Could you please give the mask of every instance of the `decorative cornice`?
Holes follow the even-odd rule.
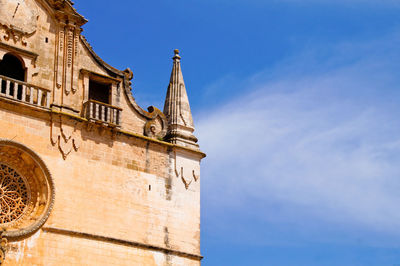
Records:
[[[52,113],[57,114],[73,119],[82,123],[86,123],[89,121],[85,118],[80,116],[65,112],[53,109],[50,109],[42,107],[29,105],[22,102],[7,98],[0,97],[0,102],[3,102],[5,104],[9,104],[9,108],[15,107],[15,105],[21,106],[20,110],[25,110],[28,114],[32,115],[32,111],[36,111],[44,115],[48,115],[48,119],[50,122]],[[199,158],[203,158],[207,155],[197,149],[194,149],[176,144],[169,143],[161,139],[149,137],[141,134],[126,131],[122,129],[117,129],[115,133],[124,135],[128,137],[132,137],[146,141],[147,141],[176,149],[184,150],[190,153],[198,154]],[[31,111],[28,111],[25,109],[29,109]]]
[[[147,137],[140,134],[135,133],[126,131],[119,129],[115,132],[129,137],[133,137],[136,138],[155,143],[166,146],[173,148],[171,149],[176,149],[186,151],[190,153],[198,154],[200,158],[205,158],[206,154],[202,152],[197,149],[194,149],[187,147],[175,144],[170,143],[156,138]],[[54,110],[50,110],[51,113],[55,113],[61,115],[74,119],[81,122],[88,122],[88,120],[80,116],[74,115],[67,113]]]
[[[83,35],[80,35],[80,38],[85,47],[89,50],[90,53],[98,64],[111,74],[116,75],[122,78],[125,76],[123,71],[117,69],[108,64],[99,57],[95,52],[92,47],[87,40]]]
[[[87,74],[91,76],[92,77],[96,77],[102,79],[103,82],[108,83],[117,83],[121,82],[121,79],[116,78],[101,74],[85,69],[81,69],[80,72],[83,74]]]
[[[66,19],[75,21],[80,28],[83,25],[89,21],[86,19],[80,14],[77,11],[73,6],[73,2],[69,0],[46,0],[47,3],[55,10],[56,16],[60,19]]]
[[[32,58],[35,62],[36,58],[37,60],[38,54],[27,50],[10,45],[9,45],[5,43],[0,42],[0,47],[5,49],[9,51],[16,52],[16,53],[21,54],[29,58]]]

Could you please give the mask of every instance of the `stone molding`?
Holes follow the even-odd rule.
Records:
[[[45,232],[62,235],[75,236],[88,239],[100,241],[113,243],[123,245],[155,251],[161,252],[165,254],[177,255],[178,256],[200,261],[203,259],[203,256],[196,254],[189,253],[176,250],[169,248],[162,247],[138,242],[121,239],[105,236],[94,234],[76,231],[64,229],[53,227],[46,227],[41,228]]]

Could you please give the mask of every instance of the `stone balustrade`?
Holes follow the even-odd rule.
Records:
[[[0,75],[0,97],[11,99],[27,104],[46,108],[50,108],[50,100],[51,94],[50,90],[39,87],[31,84]]]
[[[102,122],[109,126],[120,126],[121,120],[121,113],[122,109],[111,105],[93,100],[90,100],[85,103],[84,108],[84,115],[89,121],[98,122]]]

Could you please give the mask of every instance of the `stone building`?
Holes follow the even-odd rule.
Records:
[[[200,161],[206,155],[200,151],[194,132],[194,126],[181,70],[179,51],[174,52],[171,76],[163,112],[152,106],[145,110],[138,106],[131,92],[132,71],[128,69],[123,71],[113,68],[98,57],[81,33],[83,25],[88,21],[73,8],[73,3],[68,0],[0,0],[0,225],[1,231],[0,260],[3,265],[200,265]]]

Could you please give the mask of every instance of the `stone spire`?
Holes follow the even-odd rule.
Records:
[[[173,66],[164,106],[164,113],[168,121],[168,129],[166,137],[166,140],[172,143],[192,148],[198,149],[197,138],[193,135],[194,127],[193,121],[188,98],[182,74],[180,62],[179,50],[174,50]]]

